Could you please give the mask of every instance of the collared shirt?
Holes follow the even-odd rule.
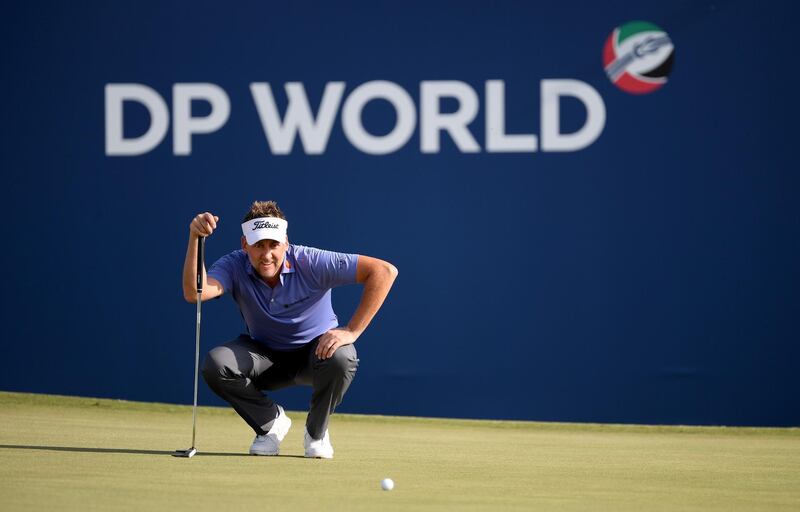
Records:
[[[331,302],[331,288],[356,282],[357,255],[327,251],[298,245],[290,244],[286,254],[279,281],[272,289],[255,272],[244,250],[238,250],[220,258],[210,268],[207,274],[221,283],[225,292],[229,292],[238,306],[252,338],[275,350],[292,350],[306,344],[318,336],[338,326],[338,319],[333,310]]]

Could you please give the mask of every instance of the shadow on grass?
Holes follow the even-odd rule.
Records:
[[[139,454],[146,455],[173,455],[173,451],[114,448],[98,448],[76,447],[52,446],[18,445],[10,445],[0,444],[0,448],[5,449],[15,449],[70,452],[93,453]],[[219,456],[242,457],[255,457],[249,454],[241,453],[204,452],[199,450],[195,456]],[[300,455],[280,455],[277,457],[288,458],[306,458]]]

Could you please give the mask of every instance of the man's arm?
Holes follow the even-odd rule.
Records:
[[[183,268],[182,280],[184,297],[187,302],[197,303],[196,274],[198,237],[211,235],[216,228],[216,222],[220,219],[210,213],[206,212],[198,215],[191,221],[188,246]],[[202,275],[202,287],[201,302],[218,297],[224,293],[223,286],[216,279],[207,276],[205,266],[201,269]]]
[[[368,256],[359,255],[356,270],[356,281],[364,285],[360,302],[350,321],[346,327],[330,330],[321,337],[316,350],[317,357],[324,359],[330,358],[338,347],[354,343],[361,334],[367,327],[385,300],[398,274],[398,269],[388,262]]]

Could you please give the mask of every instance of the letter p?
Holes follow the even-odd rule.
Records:
[[[191,155],[191,138],[193,133],[211,133],[218,130],[227,122],[230,112],[230,101],[225,91],[215,84],[205,83],[174,84],[173,89],[173,149],[175,155]],[[211,107],[210,113],[204,117],[191,117],[191,104],[193,100],[200,100],[208,102]]]

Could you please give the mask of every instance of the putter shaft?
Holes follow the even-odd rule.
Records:
[[[196,331],[194,374],[193,408],[192,419],[192,443],[190,448],[185,450],[176,450],[172,456],[190,458],[198,452],[195,447],[196,437],[196,422],[198,395],[199,365],[200,336],[201,314],[201,301],[203,284],[204,256],[204,237],[199,237],[197,241],[197,264],[196,271],[197,309],[196,320],[197,320]]]
[[[198,290],[197,299],[197,320],[196,337],[195,354],[194,377],[194,388],[193,411],[193,423],[192,442],[191,447],[195,448],[196,432],[196,415],[198,391],[199,351],[200,343],[201,306],[201,290]]]

